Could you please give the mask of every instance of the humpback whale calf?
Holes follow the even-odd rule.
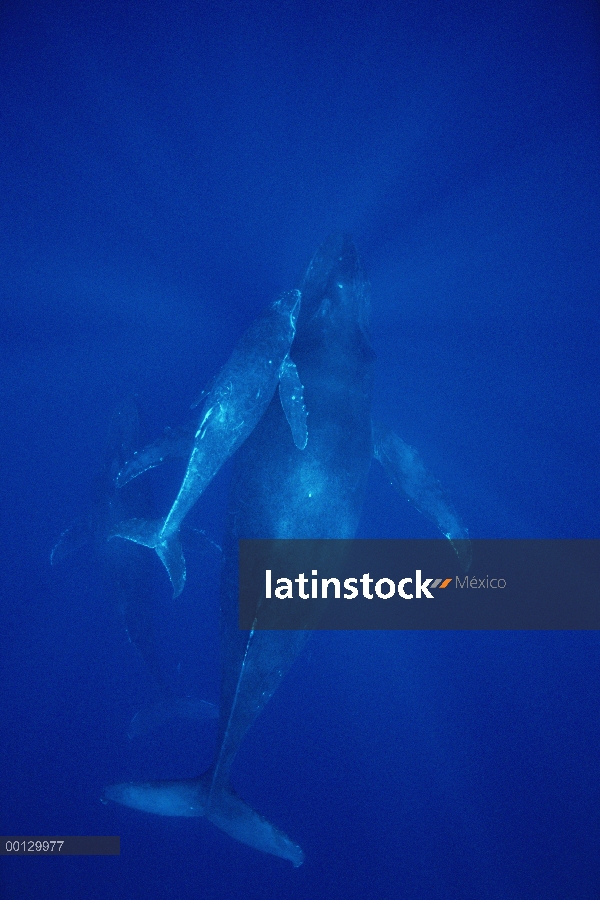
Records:
[[[300,847],[240,799],[229,784],[230,768],[245,734],[277,688],[306,641],[311,621],[300,622],[301,630],[240,630],[238,626],[238,540],[252,538],[350,538],[355,535],[363,506],[369,468],[374,455],[380,460],[397,488],[438,524],[468,565],[468,536],[434,479],[427,474],[416,452],[384,427],[372,427],[371,412],[374,356],[369,337],[369,290],[352,240],[347,235],[333,235],[321,246],[310,263],[301,288],[302,302],[291,352],[305,391],[306,404],[310,414],[310,436],[304,450],[295,445],[280,405],[274,398],[235,458],[228,509],[221,588],[221,694],[217,749],[212,767],[200,777],[189,780],[115,784],[106,790],[106,797],[127,806],[164,815],[205,817],[240,842],[300,865],[305,857]]]
[[[288,356],[295,332],[300,300],[299,291],[289,291],[278,299],[249,328],[216,378],[203,403],[183,483],[169,513],[164,521],[136,519],[121,523],[113,531],[110,537],[120,537],[155,549],[170,576],[175,598],[184,589],[186,574],[185,562],[178,534],[182,521],[223,464],[247,438],[267,408],[278,384],[280,399],[296,445],[301,450],[307,442],[306,416],[302,396],[302,388],[295,365]]]
[[[51,565],[58,564],[73,552],[87,545],[92,548],[95,562],[101,571],[102,584],[118,609],[130,641],[140,654],[159,694],[156,702],[138,711],[130,723],[128,735],[133,738],[161,725],[174,717],[201,720],[218,716],[216,705],[195,698],[176,696],[170,685],[157,650],[154,629],[154,603],[157,599],[155,572],[145,551],[140,546],[107,540],[112,528],[127,515],[148,516],[154,514],[154,505],[148,486],[138,483],[119,488],[115,487],[115,477],[139,444],[140,427],[138,410],[133,398],[129,397],[117,408],[111,420],[104,451],[101,471],[95,477],[89,511],[62,534],[51,552]]]

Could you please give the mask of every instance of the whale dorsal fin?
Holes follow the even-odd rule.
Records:
[[[307,413],[303,397],[303,388],[296,365],[287,354],[282,364],[279,376],[279,394],[284,413],[289,424],[296,447],[301,450],[305,448],[308,440],[307,419]]]

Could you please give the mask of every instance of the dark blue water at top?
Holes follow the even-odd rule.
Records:
[[[414,446],[441,480],[473,537],[600,537],[598,481],[600,98],[598,9],[592,2],[351,2],[72,3],[6,1],[0,12],[0,357],[2,437],[0,608],[0,833],[9,834],[121,834],[120,858],[1,859],[1,900],[295,898],[445,900],[591,900],[600,896],[599,832],[600,640],[595,633],[318,633],[246,739],[235,765],[234,782],[242,797],[303,845],[307,861],[300,869],[236,843],[201,819],[168,819],[99,803],[103,788],[114,781],[191,777],[211,762],[215,724],[178,723],[130,743],[125,733],[133,713],[153,698],[154,686],[128,638],[89,548],[51,569],[48,555],[60,532],[84,512],[115,408],[135,391],[148,440],[186,419],[190,404],[223,363],[246,326],[279,291],[294,286],[319,243],[334,229],[352,232],[372,285],[377,415]],[[198,547],[190,552],[190,586],[176,602],[158,563],[155,622],[164,669],[174,691],[216,701],[218,693],[218,561]],[[435,530],[397,497],[374,467],[360,536],[433,538]],[[226,465],[189,518],[218,542],[222,532],[229,472]],[[175,463],[152,478],[156,504],[166,511],[183,473]]]

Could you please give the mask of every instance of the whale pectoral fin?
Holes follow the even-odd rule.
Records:
[[[177,459],[188,459],[192,451],[197,423],[194,421],[176,429],[169,430],[158,440],[138,451],[125,463],[118,473],[115,480],[117,487],[122,487],[137,477],[162,463],[166,458]]]
[[[214,386],[217,379],[218,375],[214,375],[208,382],[202,390],[198,397],[190,404],[190,409],[195,409],[203,402]]]
[[[78,520],[61,534],[56,544],[51,551],[50,558],[51,565],[55,565],[60,562],[67,556],[84,546],[93,540],[93,534],[88,520]]]
[[[279,394],[284,413],[289,424],[296,447],[301,450],[305,448],[308,440],[307,419],[307,413],[303,397],[303,388],[296,365],[287,355],[282,364],[279,375]]]
[[[436,478],[427,472],[416,449],[404,442],[398,435],[378,424],[373,424],[373,442],[374,456],[382,465],[393,486],[410,500],[422,514],[434,522],[451,543],[465,572],[469,570],[472,552],[467,530],[462,524]]]
[[[155,550],[168,573],[173,589],[174,598],[180,595],[185,585],[186,573],[185,559],[179,537],[176,531],[165,538],[160,538],[165,521],[159,520],[132,519],[115,526],[109,536],[109,540],[118,537],[146,546]]]

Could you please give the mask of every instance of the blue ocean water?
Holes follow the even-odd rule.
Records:
[[[371,283],[377,368],[375,409],[422,457],[444,486],[473,537],[598,538],[600,130],[600,16],[587,0],[353,2],[106,2],[4,1],[0,11],[0,358],[2,435],[0,617],[1,834],[120,834],[120,858],[0,859],[1,900],[293,898],[451,900],[595,900],[599,897],[600,641],[596,633],[318,633],[244,741],[234,769],[234,785],[244,798],[303,845],[307,861],[298,869],[231,840],[204,820],[157,817],[99,801],[105,786],[118,781],[192,777],[210,765],[215,723],[179,722],[131,742],[125,735],[132,715],[153,697],[154,685],[128,638],[93,551],[85,548],[51,569],[50,552],[61,532],[86,511],[115,409],[135,392],[147,441],[188,418],[189,408],[265,304],[297,282],[317,246],[332,230],[352,233]],[[190,590],[174,602],[160,565],[156,570],[155,624],[161,661],[174,690],[215,702],[218,696],[218,561],[199,548],[190,556]],[[435,537],[433,527],[396,495],[373,467],[361,537]],[[221,539],[230,467],[226,465],[189,517],[217,543]],[[181,481],[182,469],[173,463],[151,480],[156,505],[166,511]]]

